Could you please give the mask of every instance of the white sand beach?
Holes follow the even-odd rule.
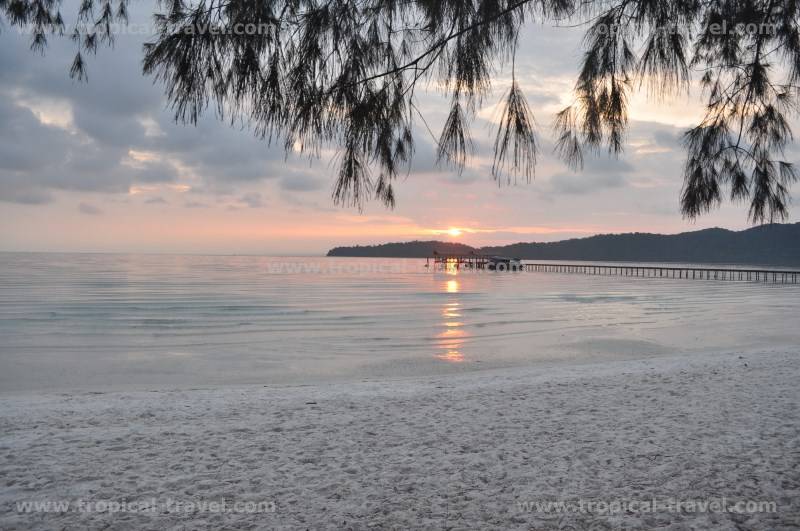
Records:
[[[796,352],[761,351],[580,364],[543,365],[449,376],[295,387],[247,386],[173,391],[4,395],[0,402],[0,528],[5,529],[703,529],[797,529],[800,524],[800,360]],[[70,502],[67,510],[23,508],[20,502]],[[647,512],[645,504],[619,511],[615,505],[646,500],[664,504],[660,510]],[[711,513],[688,504],[716,500],[726,506]],[[743,512],[747,503],[772,502],[775,510]],[[545,511],[547,502],[566,502],[566,509]],[[678,510],[667,506],[674,501],[685,504]]]

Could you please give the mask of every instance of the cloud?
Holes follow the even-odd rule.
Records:
[[[145,161],[134,166],[124,163],[128,158],[128,150],[105,143],[105,139],[88,136],[43,123],[29,108],[15,103],[9,93],[0,91],[0,121],[4,124],[0,132],[0,200],[25,203],[42,203],[48,201],[52,190],[70,190],[115,193],[127,193],[131,186],[140,182],[173,182],[177,177],[176,169],[170,165],[157,161]]]
[[[660,146],[671,148],[676,148],[680,147],[681,139],[681,134],[674,130],[669,130],[662,128],[653,132],[654,143]]]
[[[244,195],[238,200],[246,205],[251,208],[260,208],[264,206],[264,201],[260,193],[256,192],[252,192]]]
[[[281,189],[289,191],[311,191],[321,189],[325,182],[322,178],[312,173],[305,171],[301,172],[294,172],[281,178],[279,182]]]
[[[67,72],[75,50],[67,40],[53,36],[43,58],[30,52],[28,39],[14,32],[0,32],[0,62],[3,66],[0,87],[0,200],[31,204],[49,202],[53,190],[79,190],[125,195],[135,183],[175,182],[181,173],[194,180],[193,185],[215,194],[227,187],[226,193],[234,193],[238,183],[278,177],[300,161],[286,162],[282,147],[269,145],[246,129],[232,127],[218,120],[212,111],[192,126],[175,123],[173,113],[164,105],[163,86],[142,75],[141,66],[143,35],[118,35],[113,49],[102,48],[88,59],[88,83],[73,82]],[[130,6],[131,24],[148,23],[152,14],[152,3]],[[146,152],[154,158],[131,164],[129,158],[130,151]],[[79,3],[67,0],[62,10],[66,17],[77,13]],[[313,189],[311,178],[297,186]]]
[[[544,193],[549,194],[582,195],[596,192],[603,189],[624,187],[628,182],[626,175],[634,173],[635,169],[633,165],[625,160],[604,156],[587,158],[583,169],[577,172],[559,172],[552,175],[544,188]]]
[[[562,173],[551,176],[548,192],[558,194],[564,194],[579,195],[592,193],[602,189],[623,187],[626,183],[625,178],[620,174],[573,174]]]
[[[3,182],[2,177],[0,177],[0,201],[3,201],[28,205],[40,205],[48,203],[52,201],[52,196],[49,192],[42,190],[20,189],[13,186],[7,186],[7,183]]]
[[[101,209],[85,202],[81,202],[78,206],[79,212],[86,215],[91,215],[93,216],[100,215],[104,212]]]
[[[165,204],[163,205],[170,204],[162,197],[159,196],[155,197],[149,198],[144,201],[145,204]]]
[[[189,201],[184,204],[185,209],[186,208],[208,208],[208,205],[204,203],[196,201]]]

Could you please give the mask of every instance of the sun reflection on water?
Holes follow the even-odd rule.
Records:
[[[441,360],[454,363],[460,363],[465,361],[463,354],[458,350],[448,350],[447,352],[437,355],[436,357]]]
[[[464,328],[464,322],[458,319],[462,317],[459,296],[461,289],[459,281],[455,279],[444,281],[443,292],[450,295],[442,307],[441,314],[443,319],[440,325],[442,329],[436,336],[436,345],[440,352],[434,356],[443,361],[451,363],[461,363],[465,361],[461,348],[469,334]],[[452,271],[448,270],[448,274],[457,274],[455,267]]]

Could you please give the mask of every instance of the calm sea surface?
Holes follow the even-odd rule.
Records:
[[[245,383],[292,384],[346,379],[389,378],[486,369],[512,365],[659,356],[714,350],[732,353],[800,346],[800,288],[743,283],[608,277],[542,273],[443,272],[426,270],[424,260],[84,254],[0,254],[0,392],[71,389],[179,387]]]

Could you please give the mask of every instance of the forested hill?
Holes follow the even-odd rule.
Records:
[[[328,251],[328,256],[421,258],[431,256],[434,250],[441,254],[467,254],[471,253],[501,255],[531,260],[633,261],[642,262],[679,262],[744,264],[800,267],[800,223],[762,225],[738,232],[716,228],[670,235],[642,233],[613,234],[545,243],[518,243],[504,246],[475,248],[459,243],[432,241],[417,241],[369,246],[338,247]]]
[[[363,257],[386,257],[409,258],[423,258],[432,256],[434,251],[443,254],[461,254],[466,255],[480,250],[469,246],[458,243],[435,241],[411,241],[413,242],[392,243],[370,246],[336,247],[328,252],[326,256]]]

